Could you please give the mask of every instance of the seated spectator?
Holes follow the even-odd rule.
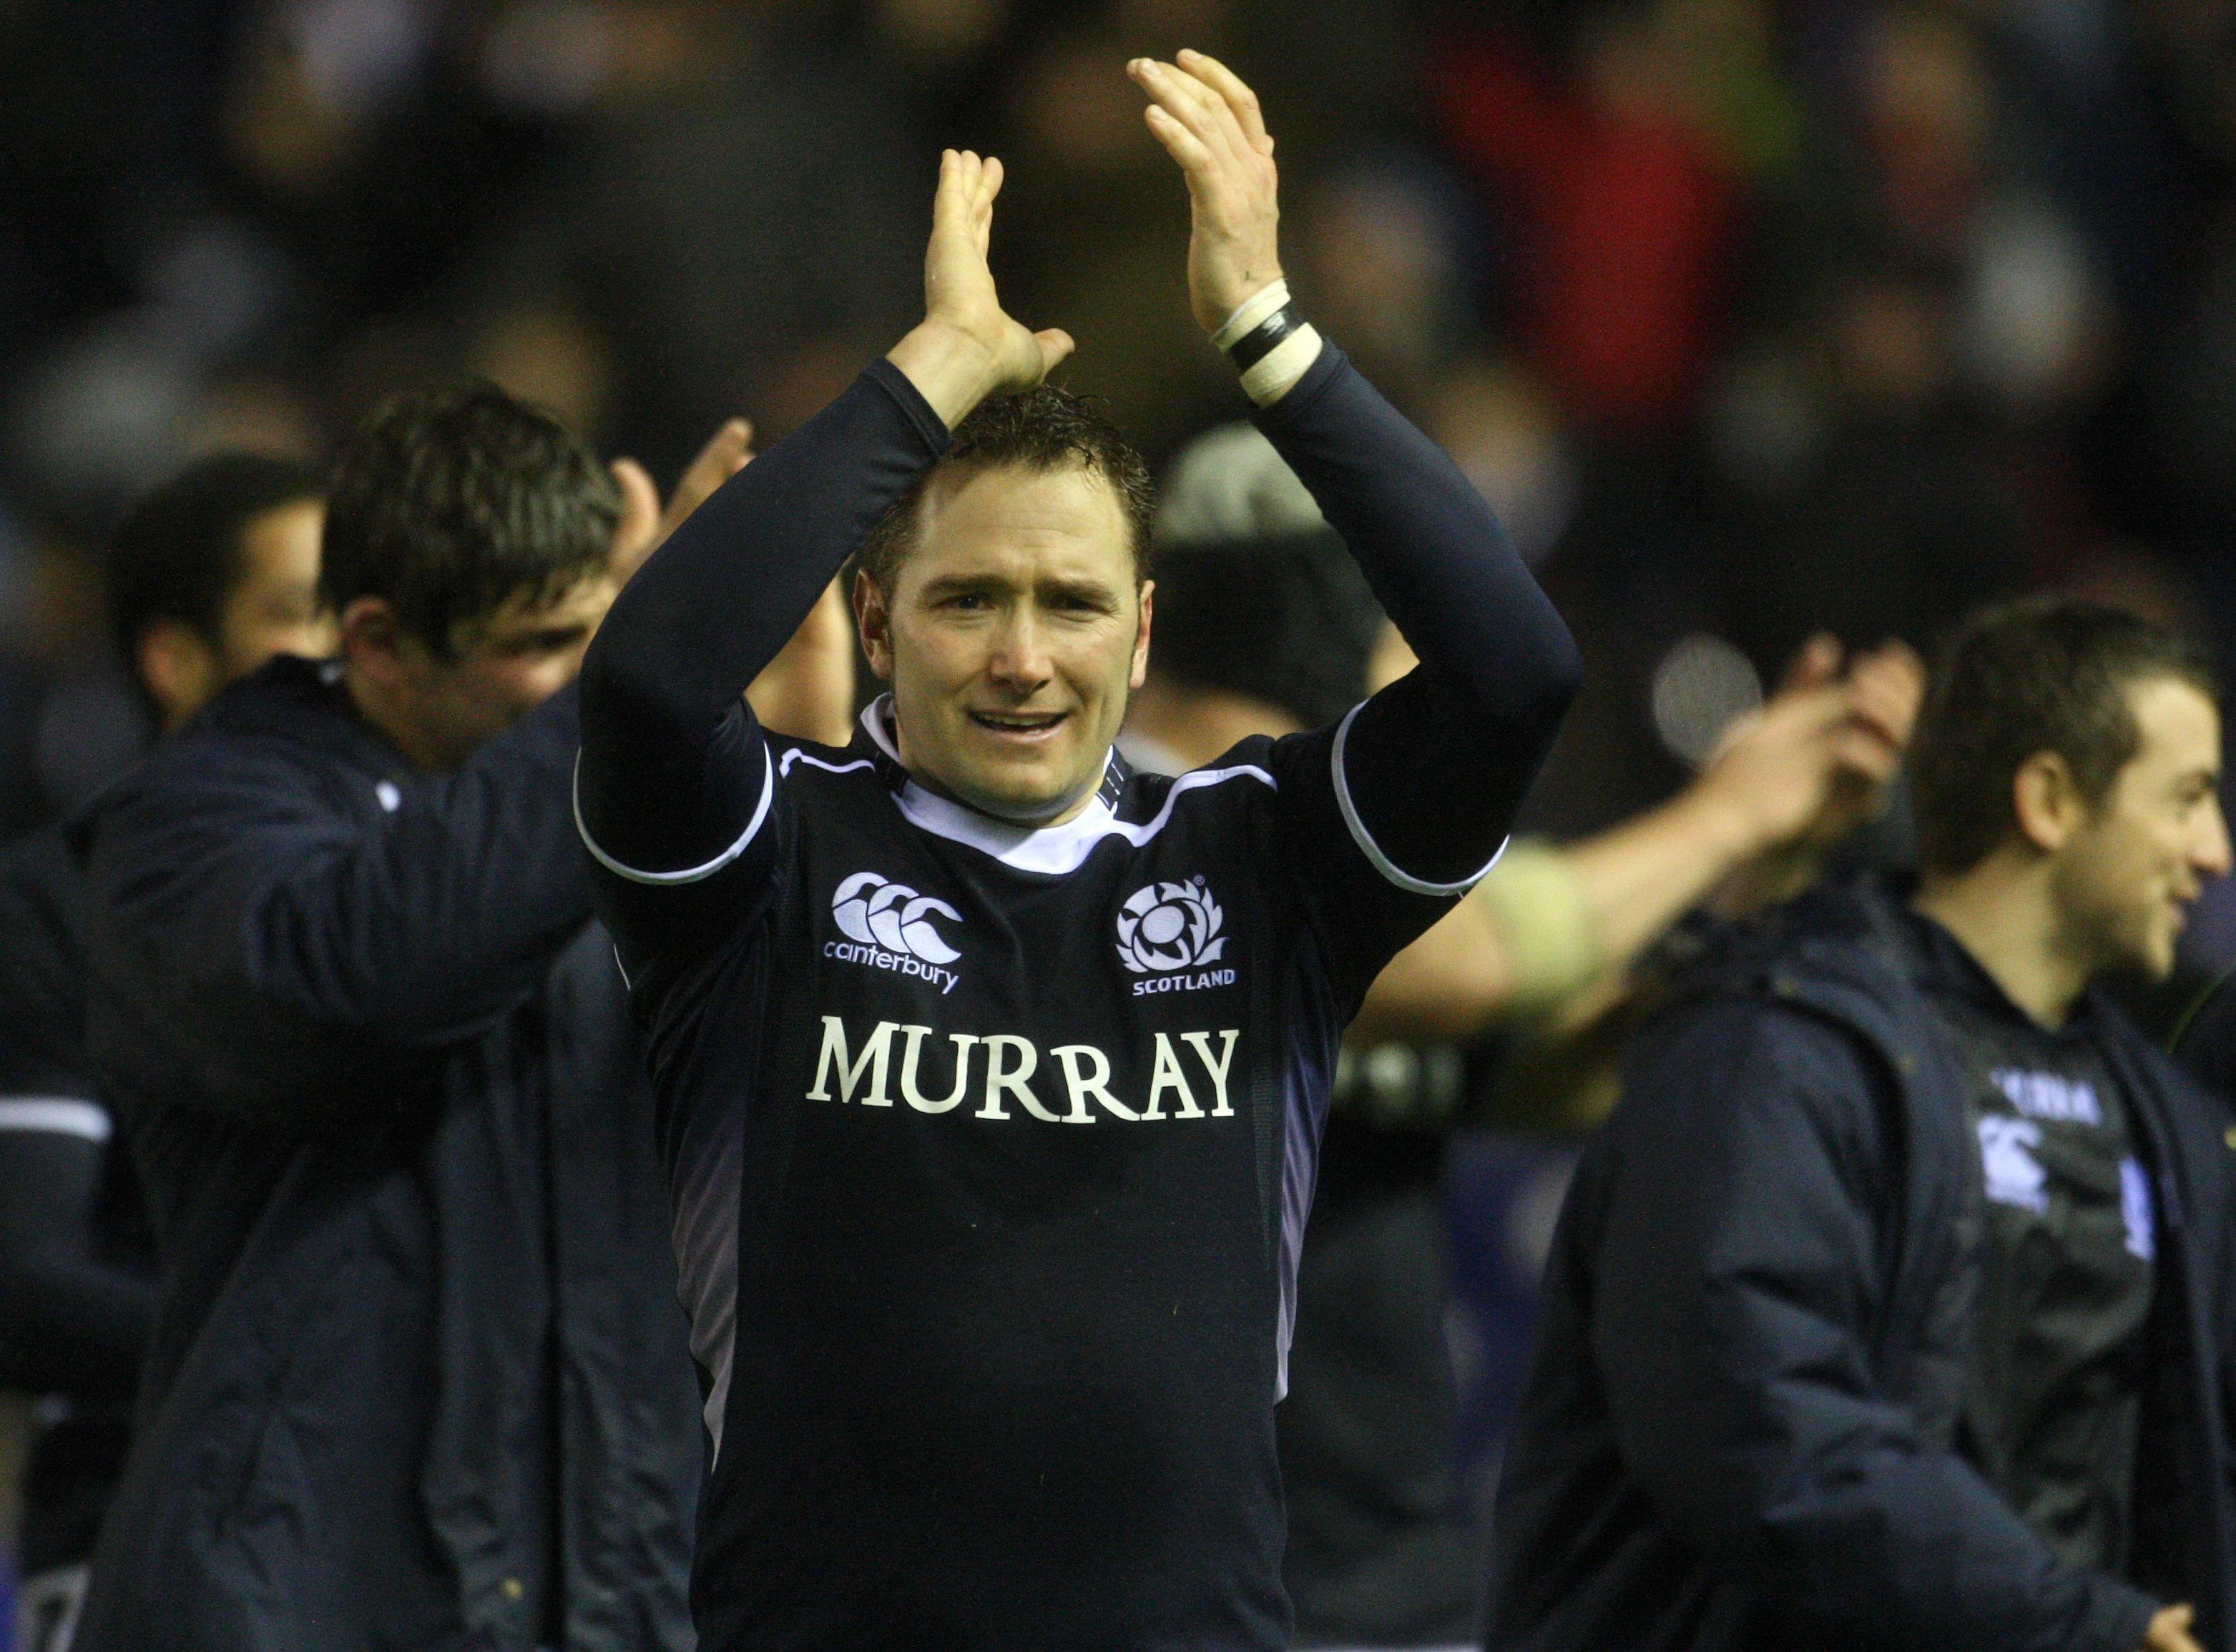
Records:
[[[2230,1646],[2236,1570],[2225,1426],[2236,1244],[2221,1110],[2158,1052],[2095,984],[2117,970],[2165,977],[2186,907],[2231,861],[2218,801],[2220,732],[2206,666],[2187,647],[2128,614],[2060,600],[1987,609],[1956,638],[1922,714],[1911,771],[1922,881],[1910,892],[1870,876],[1810,894],[1731,941],[1635,1040],[1620,1107],[1585,1156],[1555,1238],[1536,1351],[1499,1495],[1487,1642],[1496,1648],[2057,1648],[2177,1652]]]
[[[83,881],[58,829],[36,832],[0,850],[0,1384],[47,1397],[23,1483],[23,1570],[15,1644],[24,1652],[63,1652],[72,1635],[98,1527],[129,1447],[131,1400],[155,1305],[153,1243],[138,1183],[100,1088],[92,1081],[85,1046]],[[332,627],[315,598],[323,488],[316,475],[293,462],[227,455],[195,463],[143,500],[120,528],[108,571],[115,641],[162,732],[175,731],[227,683],[253,672],[277,652],[323,658],[333,646]]]

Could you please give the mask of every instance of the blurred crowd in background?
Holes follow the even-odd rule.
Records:
[[[1102,397],[1154,465],[1245,404],[1185,304],[1186,201],[1121,65],[1188,44],[1220,55],[1258,88],[1281,148],[1286,266],[1303,307],[1496,502],[1585,647],[1588,682],[1527,821],[1560,838],[1598,829],[1667,795],[1812,633],[1926,646],[1969,605],[1999,592],[2054,587],[2117,600],[2228,652],[2236,614],[2224,542],[2236,505],[2236,0],[0,0],[0,836],[68,811],[130,762],[148,735],[102,622],[102,548],[124,505],[196,454],[244,447],[317,462],[384,396],[474,370],[556,410],[603,452],[637,456],[666,484],[724,416],[746,414],[765,446],[817,409],[920,314],[919,256],[938,148],[970,145],[1008,163],[994,266],[1012,312],[1080,340],[1062,382]],[[1455,1255],[1462,1296],[1489,1322],[1527,1301],[1526,1275],[1499,1259],[1541,1246],[1560,1194],[1536,1159],[1485,1148],[1453,1171],[1522,1244],[1463,1228]],[[2187,938],[2198,968],[2236,960],[2236,902],[2211,897]]]

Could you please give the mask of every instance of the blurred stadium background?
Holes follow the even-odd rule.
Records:
[[[1106,397],[1154,462],[1244,404],[1184,302],[1185,203],[1119,69],[1126,56],[1193,44],[1224,56],[1259,89],[1281,147],[1286,261],[1304,305],[1500,504],[1583,643],[1591,676],[1528,823],[1560,836],[1599,828],[1664,796],[1811,632],[1927,645],[1963,606],[1997,591],[2056,587],[2121,600],[2220,646],[2236,635],[2226,546],[2236,497],[2236,0],[0,0],[0,833],[67,811],[130,760],[146,735],[102,623],[102,545],[123,504],[190,456],[239,446],[317,459],[382,396],[470,370],[553,407],[607,452],[635,454],[666,482],[723,415],[745,412],[772,441],[811,412],[918,312],[917,262],[937,148],[968,144],[1005,158],[996,267],[1015,312],[1080,338],[1066,383]],[[1527,1269],[1499,1271],[1543,1236],[1546,1164],[1498,1144],[1457,1161],[1472,1221],[1455,1252],[1480,1382],[1496,1385],[1505,1319],[1526,1325]],[[2236,900],[2211,900],[2187,938],[2199,967],[2236,959]]]

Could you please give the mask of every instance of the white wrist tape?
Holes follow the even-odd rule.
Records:
[[[1246,394],[1259,406],[1266,405],[1300,378],[1319,356],[1323,342],[1320,335],[1307,323],[1298,329],[1240,375],[1240,384]]]

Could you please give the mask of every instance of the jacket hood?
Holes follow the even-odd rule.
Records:
[[[1878,1049],[1906,1076],[1932,1059],[1939,1025],[1915,978],[1912,950],[1902,930],[1910,880],[1878,872],[1860,872],[1825,882],[1747,921],[1722,924],[1673,983],[1666,1003],[1672,1007],[1722,995],[1766,998],[1804,1007],[1847,1028]],[[2090,986],[2075,1008],[2121,1030],[2106,1054],[2159,1090],[2188,1084],[2101,987]]]
[[[62,835],[74,857],[82,865],[89,855],[105,815],[143,781],[142,766],[175,762],[190,769],[198,764],[199,739],[211,734],[268,738],[289,745],[308,744],[401,782],[414,776],[409,762],[384,744],[354,718],[339,688],[339,664],[282,654],[248,676],[224,687],[175,733],[158,738],[142,763],[109,783],[62,823]]]
[[[174,738],[191,741],[200,735],[274,738],[291,744],[307,744],[400,777],[412,775],[411,764],[355,715],[342,682],[340,662],[280,655],[249,676],[222,689]]]
[[[1901,933],[1901,905],[1908,892],[1902,882],[1882,873],[1859,872],[1825,882],[1746,921],[1720,924],[1702,939],[1698,954],[1673,979],[1667,1002],[1672,1007],[1722,996],[1770,998],[1802,1006],[1851,1029],[1902,1065],[1921,1054],[1916,1046],[1930,1023]]]

